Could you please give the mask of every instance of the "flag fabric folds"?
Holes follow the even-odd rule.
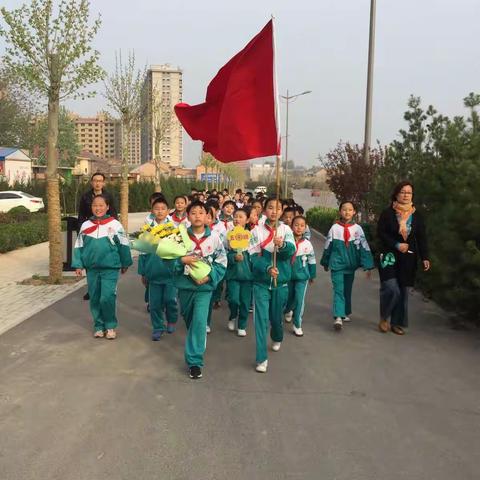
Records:
[[[181,102],[175,106],[175,113],[188,134],[195,140],[202,140],[203,150],[210,153],[218,160],[226,163],[280,154],[279,130],[277,128],[276,116],[273,23],[272,19],[249,43],[226,64],[222,67],[210,83],[207,90],[205,103],[192,106]]]

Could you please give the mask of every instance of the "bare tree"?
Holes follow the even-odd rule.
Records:
[[[161,93],[158,89],[154,89],[151,100],[148,115],[149,127],[151,128],[153,143],[152,161],[155,167],[155,187],[157,191],[161,191],[161,168],[162,154],[163,147],[170,148],[171,143],[175,140],[174,136],[180,131],[178,121],[173,112],[173,108],[167,97]]]
[[[115,69],[113,73],[107,76],[105,83],[105,91],[104,95],[110,108],[116,112],[120,118],[122,134],[122,162],[120,192],[120,209],[121,221],[126,231],[128,231],[128,210],[129,184],[128,180],[129,168],[129,141],[132,133],[138,126],[144,112],[144,108],[142,102],[142,87],[146,69],[141,70],[136,67],[135,55],[134,51],[129,52],[126,63],[123,62],[121,51],[115,55]]]
[[[47,167],[46,171],[47,181],[49,246],[49,276],[51,282],[60,282],[62,275],[61,222],[57,150],[60,101],[69,97],[83,97],[96,94],[95,92],[81,93],[82,88],[103,78],[104,72],[98,64],[99,52],[93,49],[92,42],[101,24],[99,17],[90,25],[90,4],[88,0],[60,0],[56,17],[53,10],[54,0],[31,0],[30,4],[25,4],[18,9],[9,11],[4,7],[0,8],[1,15],[9,29],[0,28],[0,36],[4,36],[7,46],[3,60],[6,66],[23,83],[48,99]]]

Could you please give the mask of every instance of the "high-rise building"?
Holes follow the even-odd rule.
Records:
[[[181,166],[183,162],[183,152],[182,129],[173,111],[175,104],[182,102],[182,73],[181,69],[166,65],[152,65],[146,74],[143,89],[143,98],[145,114],[142,119],[141,130],[141,155],[142,163],[153,160],[157,158],[172,166]]]
[[[90,152],[101,158],[108,159],[113,158],[122,159],[122,133],[121,124],[119,120],[113,118],[104,112],[100,112],[94,117],[87,118],[85,117],[74,116],[75,123],[78,141],[82,149]],[[129,152],[128,156],[130,165],[139,165],[141,160],[140,146],[141,146],[140,128],[138,126],[129,136]]]

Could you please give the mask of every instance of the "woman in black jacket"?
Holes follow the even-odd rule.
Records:
[[[428,271],[430,267],[430,262],[428,258],[428,249],[424,222],[422,216],[417,212],[413,203],[413,185],[409,182],[405,181],[398,184],[393,191],[391,206],[381,213],[377,227],[377,234],[381,244],[381,249],[379,270],[381,283],[380,294],[380,312],[381,318],[378,329],[385,334],[390,328],[393,333],[401,335],[405,333],[404,328],[408,327],[408,288],[414,285],[418,259],[422,261],[424,271]]]

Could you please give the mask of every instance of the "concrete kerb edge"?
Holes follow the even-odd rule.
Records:
[[[326,240],[326,235],[325,237],[322,233],[315,229],[311,227],[310,226],[310,230],[314,232],[315,234],[319,236],[324,240]]]
[[[29,313],[23,316],[18,317],[10,323],[0,328],[0,335],[1,335],[28,319],[37,314],[61,300],[78,290],[86,285],[86,277],[76,283],[68,292],[53,300],[47,302],[43,304],[37,309],[33,312],[29,312]]]

